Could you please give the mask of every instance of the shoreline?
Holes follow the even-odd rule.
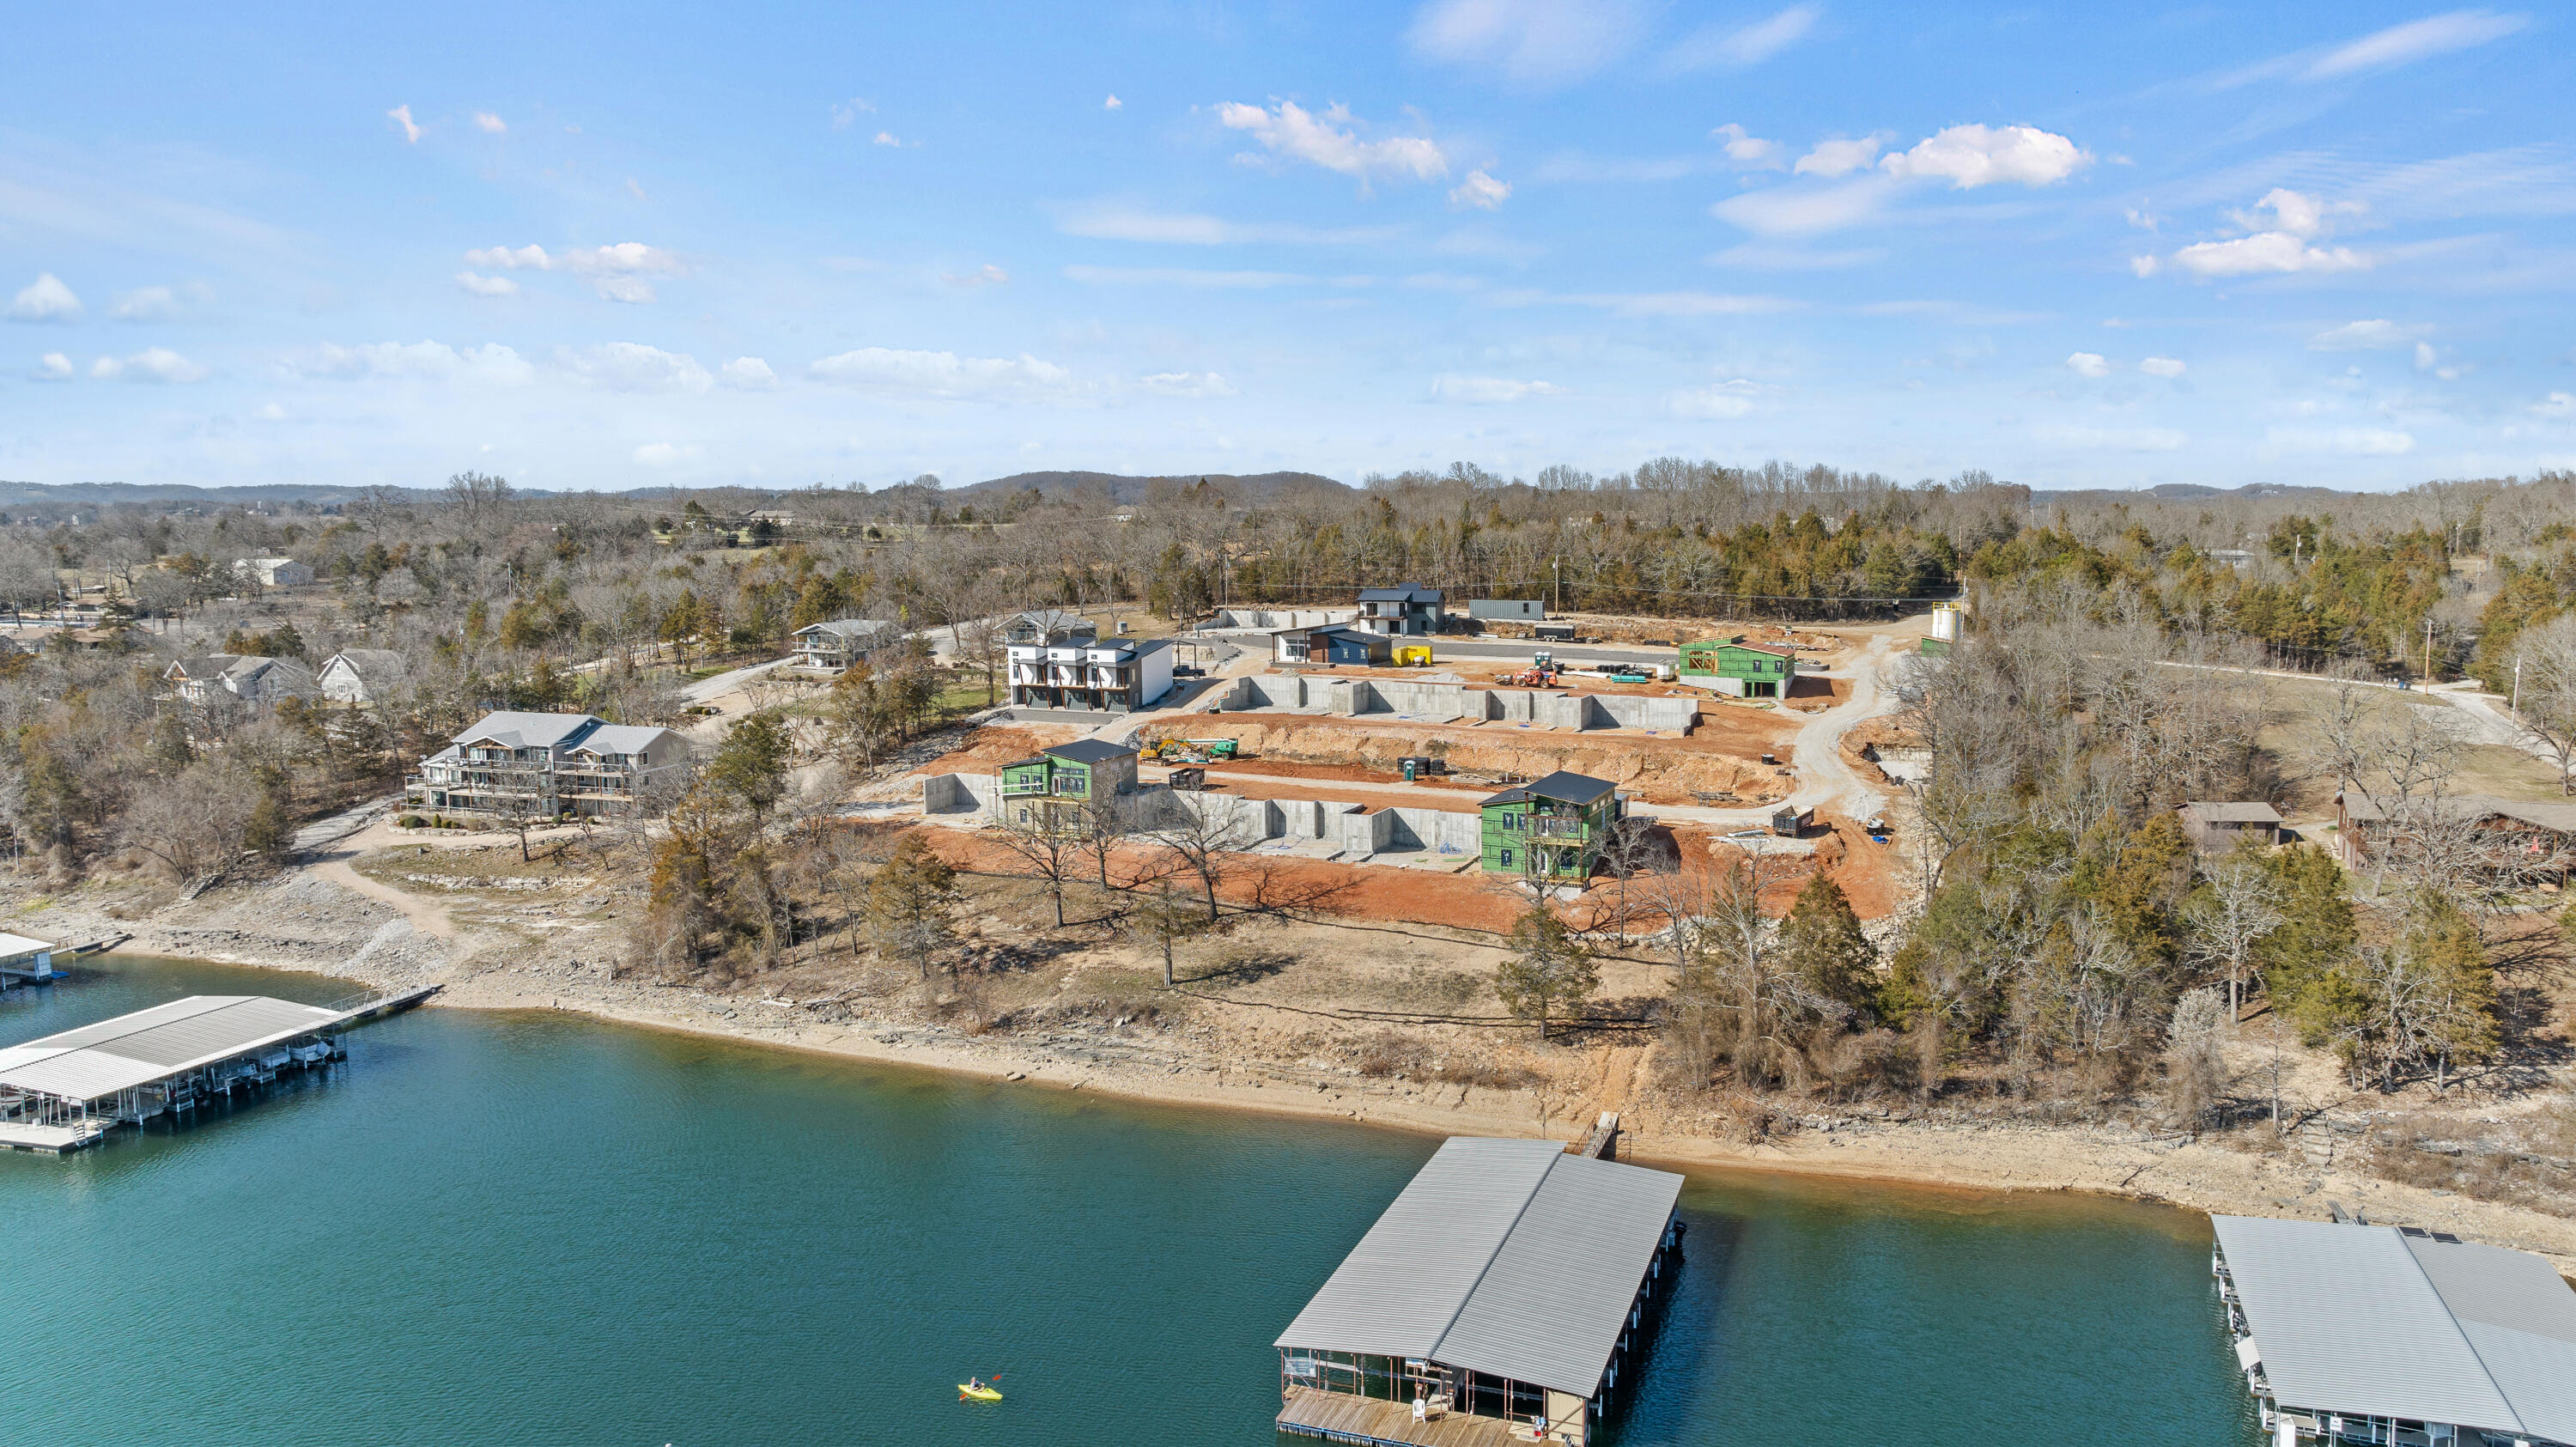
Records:
[[[435,982],[444,987],[430,1007],[494,1011],[565,1011],[613,1024],[1012,1084],[1091,1092],[1139,1104],[1359,1123],[1429,1135],[1487,1134],[1568,1140],[1578,1116],[1545,1091],[1417,1084],[1295,1066],[1207,1063],[1159,1039],[969,1036],[948,1027],[797,1019],[790,1005],[600,979],[571,966],[552,976],[508,970],[421,970],[381,927],[355,955],[337,960],[280,958],[249,951],[197,948],[146,921],[102,921],[134,930],[134,937],[99,961],[124,954],[354,978],[376,987]],[[2200,1142],[2174,1142],[2117,1130],[1817,1112],[1784,1138],[1735,1143],[1663,1118],[1659,1107],[1624,1113],[1621,1159],[1678,1170],[1738,1172],[2009,1198],[2074,1193],[2176,1206],[2197,1212],[2325,1219],[2329,1201],[2379,1224],[2419,1225],[2542,1255],[2563,1275],[2576,1279],[2576,1220]]]

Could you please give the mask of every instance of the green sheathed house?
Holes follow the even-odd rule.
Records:
[[[1622,804],[1611,782],[1561,771],[1482,800],[1482,866],[1486,871],[1577,879],[1588,877],[1601,852],[1604,835],[1622,814]]]
[[[1796,671],[1796,650],[1785,646],[1749,644],[1739,635],[1730,639],[1695,642],[1681,646],[1676,670],[1678,679],[1736,697],[1783,698]]]
[[[1019,824],[1044,820],[1068,827],[1090,802],[1134,791],[1137,780],[1138,750],[1097,740],[1080,740],[1042,750],[1040,754],[1004,766],[999,790],[1006,818]]]

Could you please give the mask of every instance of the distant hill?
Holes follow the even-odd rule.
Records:
[[[78,483],[46,484],[0,480],[0,506],[175,503],[212,507],[259,502],[343,503],[357,499],[365,489],[356,486],[287,484],[204,487],[182,484]]]
[[[2031,495],[2035,504],[2100,504],[2147,499],[2175,503],[2222,500],[2300,500],[2325,502],[2357,495],[2332,488],[2275,484],[2250,484],[2227,490],[2199,484],[2169,483],[2141,489],[2034,490]]]
[[[1048,499],[1095,489],[1105,490],[1109,502],[1124,504],[1146,501],[1158,487],[1191,487],[1203,480],[1220,488],[1237,504],[1271,504],[1308,495],[1347,496],[1353,489],[1336,480],[1316,474],[1288,471],[1253,475],[1203,474],[1156,476],[1133,476],[1077,471],[1028,472],[948,489],[951,494],[1010,495],[1034,489]]]

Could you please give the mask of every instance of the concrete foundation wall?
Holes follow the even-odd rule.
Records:
[[[1393,712],[1426,721],[1502,721],[1581,730],[1626,727],[1687,732],[1696,718],[1697,699],[1620,695],[1568,694],[1516,689],[1473,689],[1460,684],[1261,673],[1234,680],[1217,702],[1228,711],[1292,711],[1314,707],[1341,717]]]
[[[1269,610],[1235,608],[1218,610],[1202,627],[1209,630],[1247,630],[1274,631],[1291,628],[1307,628],[1354,622],[1360,613],[1356,607],[1349,608]]]
[[[999,776],[958,774],[927,776],[921,780],[923,813],[930,814],[991,813],[999,799]]]
[[[1341,846],[1345,858],[1359,860],[1381,852],[1438,852],[1444,849],[1463,857],[1474,857],[1481,849],[1481,816],[1429,809],[1394,807],[1368,813],[1345,815],[1341,820]]]

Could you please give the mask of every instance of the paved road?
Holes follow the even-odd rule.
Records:
[[[681,694],[688,704],[702,704],[737,690],[753,679],[790,662],[789,658],[781,658],[717,674],[682,688]]]

